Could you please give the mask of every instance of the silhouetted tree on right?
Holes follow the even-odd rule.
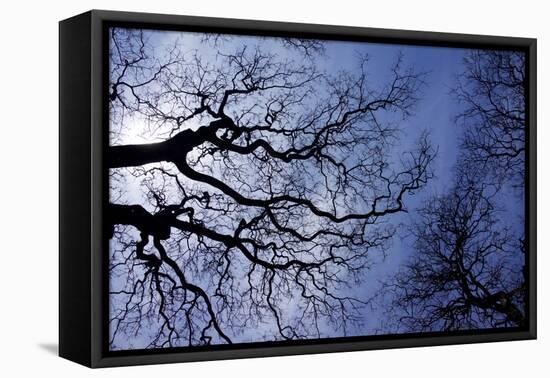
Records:
[[[408,264],[396,276],[394,282],[385,287],[393,294],[389,313],[394,317],[390,321],[402,331],[432,331],[524,326],[526,321],[524,311],[525,281],[521,251],[524,247],[523,240],[501,223],[499,209],[493,204],[497,192],[494,185],[484,184],[480,178],[459,170],[457,183],[449,193],[431,198],[419,212],[419,216],[412,228],[415,252]]]
[[[472,50],[464,57],[464,69],[453,92],[463,107],[456,118],[463,131],[459,153],[455,169],[455,183],[446,193],[431,197],[418,212],[411,228],[414,251],[410,260],[385,287],[384,293],[390,293],[387,327],[403,331],[445,331],[502,327],[522,327],[526,325],[525,308],[526,299],[525,238],[523,232],[513,228],[507,220],[511,215],[500,208],[507,187],[523,190],[525,170],[526,80],[525,69],[525,54],[518,52],[483,50]]]
[[[459,77],[454,93],[464,108],[457,117],[457,122],[465,128],[462,143],[463,159],[478,169],[488,169],[498,182],[510,181],[516,187],[523,185],[525,169],[525,138],[526,110],[525,91],[527,83],[525,68],[525,54],[521,52],[489,50],[473,50],[464,57],[464,70]]]

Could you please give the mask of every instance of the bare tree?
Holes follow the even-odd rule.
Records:
[[[431,331],[492,328],[497,327],[521,327],[525,325],[525,279],[521,251],[524,247],[523,240],[499,220],[501,213],[493,204],[493,199],[498,193],[494,185],[483,184],[479,177],[474,177],[466,172],[458,172],[458,184],[447,194],[431,198],[419,212],[419,217],[413,227],[412,233],[415,239],[415,251],[411,259],[396,276],[394,281],[385,288],[392,293],[392,304],[389,311],[392,325],[402,331]]]
[[[525,169],[525,57],[523,53],[491,50],[471,50],[464,57],[464,68],[454,92],[463,107],[456,119],[464,127],[461,146],[454,173],[456,183],[445,194],[432,196],[415,215],[411,232],[414,242],[414,249],[410,259],[391,280],[385,283],[381,301],[390,300],[384,329],[394,328],[396,332],[411,331],[446,331],[503,327],[522,327],[526,325],[525,310],[526,297],[525,240],[523,231],[514,229],[514,223],[501,219],[509,216],[500,205],[507,187],[523,188]]]
[[[133,340],[146,348],[231,343],[234,339],[251,341],[295,339],[348,334],[362,319],[358,310],[364,302],[349,293],[349,287],[363,281],[371,251],[383,252],[395,231],[383,220],[405,210],[406,196],[422,187],[431,176],[429,165],[435,155],[426,136],[421,137],[417,146],[394,161],[390,154],[399,134],[390,120],[410,116],[423,76],[405,67],[400,55],[383,86],[370,85],[367,74],[368,57],[361,57],[356,72],[343,72],[333,75],[319,71],[311,55],[322,51],[320,44],[297,40],[281,40],[278,52],[290,48],[295,54],[276,54],[263,44],[224,42],[207,52],[187,49],[181,40],[162,53],[153,51],[147,42],[150,37],[137,30],[111,29],[110,84],[111,144],[105,157],[110,170],[111,202],[107,219],[112,229],[110,260],[110,321],[111,349],[132,347]],[[141,144],[121,144],[129,128],[138,123],[146,134],[160,140]]]
[[[474,50],[467,54],[464,60],[465,69],[454,92],[464,107],[456,119],[465,127],[463,141],[464,159],[472,164],[477,169],[486,168],[501,182],[511,179],[519,186],[523,185],[525,171],[526,85],[525,54],[521,52],[490,50]]]

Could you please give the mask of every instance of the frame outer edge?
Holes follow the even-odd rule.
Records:
[[[59,27],[59,356],[90,367],[90,347],[92,340],[90,332],[91,293],[89,291],[91,275],[89,222],[91,210],[89,206],[90,194],[88,185],[90,180],[89,155],[90,144],[89,127],[91,112],[88,101],[91,95],[90,88],[91,83],[89,50],[91,42],[89,33],[90,13],[88,12],[60,22]]]
[[[91,21],[90,26],[91,44],[90,59],[92,81],[91,86],[91,98],[90,107],[92,111],[90,124],[91,152],[91,165],[90,169],[91,177],[91,251],[91,280],[90,284],[91,296],[91,367],[97,367],[101,366],[103,339],[106,334],[102,324],[105,301],[102,297],[104,290],[104,268],[103,263],[105,254],[103,236],[103,208],[104,196],[103,155],[104,122],[103,117],[103,56],[102,21],[96,11],[91,11]]]
[[[393,30],[357,27],[230,19],[96,10],[91,10],[91,112],[91,192],[91,274],[90,286],[91,294],[91,367],[103,367],[212,360],[355,351],[378,349],[417,347],[504,341],[524,340],[536,338],[536,47],[536,39],[402,30]],[[334,39],[369,38],[388,43],[398,43],[479,48],[505,48],[527,50],[530,58],[529,101],[529,125],[530,135],[529,168],[534,172],[529,176],[530,236],[529,250],[530,288],[529,292],[530,304],[529,330],[524,330],[478,334],[435,335],[403,335],[399,337],[361,341],[352,340],[332,343],[328,338],[326,343],[319,344],[252,347],[244,345],[237,349],[202,351],[169,352],[154,354],[141,354],[122,356],[106,356],[103,348],[104,326],[102,317],[105,303],[102,297],[104,289],[103,241],[101,224],[104,186],[102,171],[104,122],[103,107],[103,26],[105,22],[163,24],[172,27],[198,27],[260,33],[303,34],[312,37],[316,35]]]
[[[529,315],[529,330],[531,338],[537,339],[537,244],[537,39],[531,39],[528,47],[529,59],[529,123],[528,127],[529,133],[529,159],[527,168],[529,172],[528,182],[529,188],[529,245]]]

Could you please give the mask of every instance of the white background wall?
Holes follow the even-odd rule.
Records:
[[[395,0],[379,1],[359,0],[316,1],[282,0],[269,1],[253,0],[179,0],[77,1],[67,2],[8,0],[1,4],[0,39],[0,238],[0,373],[3,377],[32,376],[70,376],[193,377],[345,377],[350,376],[395,377],[493,377],[548,376],[550,369],[550,329],[545,318],[549,312],[548,294],[550,261],[545,255],[550,243],[547,216],[550,212],[550,202],[545,194],[550,180],[548,167],[550,163],[548,117],[547,109],[550,84],[550,29],[545,1],[487,1],[473,0],[447,1]],[[56,357],[57,332],[58,158],[58,75],[58,21],[91,8],[346,25],[436,31],[536,37],[538,41],[538,113],[539,273],[539,341],[532,341],[332,354],[111,369],[93,371]]]

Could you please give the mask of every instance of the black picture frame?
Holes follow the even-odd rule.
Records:
[[[60,22],[59,27],[59,124],[60,184],[59,268],[59,356],[90,367],[102,367],[241,358],[441,345],[535,339],[537,326],[536,307],[536,45],[536,39],[396,30],[259,21],[93,10]],[[289,342],[241,344],[229,347],[208,347],[190,350],[172,348],[168,350],[109,352],[106,343],[107,276],[105,272],[107,240],[103,216],[106,207],[107,179],[103,163],[107,143],[108,117],[105,101],[108,82],[107,71],[106,28],[111,25],[173,30],[202,31],[251,35],[294,36],[328,39],[450,47],[468,47],[492,49],[509,49],[525,51],[527,58],[528,89],[527,100],[526,208],[528,289],[527,328],[519,330],[468,331],[357,337]]]

